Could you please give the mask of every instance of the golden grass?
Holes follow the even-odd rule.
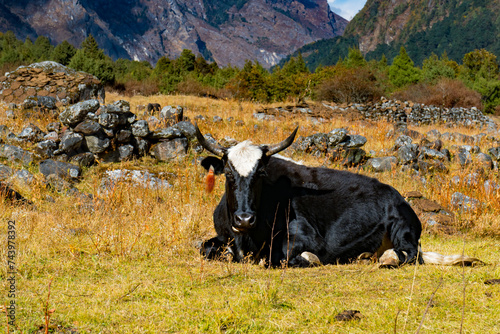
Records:
[[[256,265],[201,260],[195,244],[214,235],[211,215],[223,192],[223,179],[218,176],[213,194],[204,192],[204,172],[200,166],[193,165],[196,155],[191,152],[185,160],[158,164],[151,158],[117,164],[103,164],[87,169],[77,189],[96,195],[93,201],[57,193],[44,187],[39,176],[33,185],[20,191],[35,203],[37,209],[15,206],[5,201],[0,202],[1,239],[7,240],[7,219],[16,221],[17,321],[19,333],[42,332],[49,285],[51,283],[48,309],[55,309],[49,323],[60,331],[73,329],[81,333],[277,333],[416,333],[440,333],[476,333],[500,333],[500,285],[484,285],[485,279],[500,278],[500,203],[498,195],[486,194],[482,187],[450,183],[451,176],[467,174],[475,169],[463,171],[455,164],[451,164],[450,173],[422,178],[398,171],[376,174],[366,171],[356,171],[377,177],[402,192],[417,190],[446,207],[453,192],[460,191],[485,203],[486,207],[467,214],[457,214],[455,225],[463,234],[451,236],[423,233],[422,249],[448,254],[464,253],[482,259],[488,265],[472,268],[429,266],[408,266],[395,270],[380,270],[374,265],[332,265],[309,269],[268,270]],[[259,106],[250,103],[183,96],[124,97],[108,93],[107,104],[119,99],[129,100],[134,112],[137,105],[155,102],[165,105],[182,105],[190,120],[201,113],[208,120],[198,122],[201,129],[219,139],[229,136],[239,140],[251,138],[255,143],[272,143],[282,140],[299,124],[299,135],[306,136],[340,127],[367,137],[366,150],[390,149],[395,139],[386,139],[385,134],[393,126],[387,123],[349,122],[340,118],[318,124],[304,117],[265,122],[254,120],[251,115]],[[145,189],[123,182],[107,195],[97,194],[104,170],[119,169],[146,169],[155,173],[163,172],[173,187],[165,190]],[[344,322],[335,320],[335,316],[345,310],[359,310],[362,317],[358,320]],[[331,165],[324,159],[287,152],[308,165]],[[7,120],[0,111],[0,122],[18,133],[27,120]],[[2,266],[2,291],[0,303],[8,303],[7,269]],[[234,122],[212,123],[214,115],[244,121],[244,126],[236,126]],[[30,120],[44,130],[50,119]],[[453,131],[476,135],[481,130],[458,128]],[[6,263],[7,249],[0,247],[0,258]],[[0,322],[0,333],[7,332],[5,317]],[[491,171],[487,176],[498,181],[498,173]],[[413,128],[423,134],[433,127]],[[22,166],[5,161],[0,162],[17,169]],[[483,142],[481,148],[484,153],[489,144]],[[44,200],[50,195],[55,203]],[[33,173],[37,166],[29,166]]]

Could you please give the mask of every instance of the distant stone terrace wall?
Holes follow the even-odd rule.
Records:
[[[14,71],[5,73],[5,75],[0,77],[0,99],[8,103],[22,104],[26,100],[31,98],[31,100],[43,97],[49,97],[56,102],[58,106],[68,105],[89,99],[97,99],[103,103],[105,98],[104,88],[100,81],[94,76],[87,73],[76,71],[58,63],[50,61],[39,62],[26,66],[20,66]]]

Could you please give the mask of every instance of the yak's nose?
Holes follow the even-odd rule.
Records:
[[[256,219],[255,218],[255,214],[251,212],[245,212],[243,213],[236,213],[235,216],[235,227],[239,229],[249,229],[254,227]]]

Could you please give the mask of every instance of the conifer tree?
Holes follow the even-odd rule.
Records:
[[[391,82],[394,86],[398,88],[402,87],[418,82],[420,77],[420,74],[418,69],[414,67],[414,63],[413,62],[407,53],[405,48],[402,45],[399,55],[395,57],[392,64],[389,68],[389,78]]]

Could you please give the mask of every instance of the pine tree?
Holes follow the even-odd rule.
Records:
[[[66,66],[70,63],[71,59],[76,53],[76,48],[68,42],[65,39],[63,42],[55,47],[52,53],[51,59],[61,64]]]
[[[81,45],[81,49],[84,53],[86,57],[97,60],[100,59],[104,59],[105,57],[103,50],[99,49],[98,43],[95,39],[92,34],[89,34],[87,38],[83,41]]]
[[[399,55],[395,57],[392,64],[389,68],[389,78],[391,82],[394,86],[398,88],[402,87],[418,82],[420,78],[420,74],[418,69],[414,67],[414,63],[413,62],[407,53],[405,48],[402,45]]]

